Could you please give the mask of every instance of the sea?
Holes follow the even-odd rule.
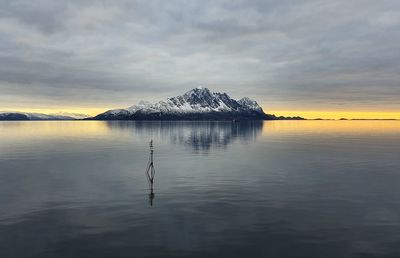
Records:
[[[236,257],[307,258],[400,257],[400,121],[195,121],[147,121],[26,121],[16,122],[0,122],[0,258],[39,257],[74,257],[95,258],[108,257]]]

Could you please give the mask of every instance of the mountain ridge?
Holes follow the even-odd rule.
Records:
[[[179,96],[171,97],[161,101],[153,103],[141,101],[137,104],[124,109],[115,109],[109,110],[89,119],[92,120],[266,120],[289,119],[303,119],[298,117],[291,118],[279,117],[270,114],[266,114],[256,101],[247,97],[236,100],[230,97],[227,93],[211,92],[208,88],[202,87],[197,87]]]
[[[70,113],[59,113],[53,114],[33,113],[29,112],[9,111],[0,111],[0,121],[28,121],[49,120],[78,120],[83,119],[88,117],[87,115]]]

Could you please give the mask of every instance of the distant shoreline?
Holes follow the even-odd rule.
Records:
[[[399,121],[400,119],[383,119],[375,118],[357,119],[358,118],[352,119],[343,118],[337,119],[327,119],[318,118],[314,119],[304,119],[306,120],[323,121]]]
[[[200,120],[202,119],[196,120],[165,120],[167,119],[161,120],[130,120],[126,119],[106,120],[84,119],[44,119],[40,120],[38,119],[32,120],[4,119],[0,119],[0,122],[32,122],[61,121],[66,121],[71,122],[78,121],[76,122],[83,121],[104,121],[113,122],[117,121],[152,122],[230,122],[234,123],[264,121],[400,121],[400,119],[319,119],[321,118],[313,119],[307,119],[274,119],[273,120],[267,119],[262,120],[258,119],[250,120],[252,119],[240,120],[236,121],[232,120]]]

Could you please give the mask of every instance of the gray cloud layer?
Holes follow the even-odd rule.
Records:
[[[129,105],[143,98],[151,100],[177,94],[201,84],[216,90],[231,92],[234,97],[246,95],[256,98],[267,107],[303,106],[318,107],[360,106],[364,107],[400,109],[400,1],[345,0],[329,1],[281,1],[275,0],[183,1],[106,1],[0,0],[0,101],[3,107],[14,102],[39,103],[77,105],[84,103],[91,105]]]

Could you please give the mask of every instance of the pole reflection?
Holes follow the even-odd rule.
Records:
[[[153,200],[155,196],[154,191],[154,179],[155,173],[153,155],[154,155],[154,151],[153,140],[151,140],[149,144],[150,150],[150,155],[148,164],[146,170],[145,174],[146,174],[149,187],[150,191],[149,197],[149,201],[151,206],[153,205]]]

